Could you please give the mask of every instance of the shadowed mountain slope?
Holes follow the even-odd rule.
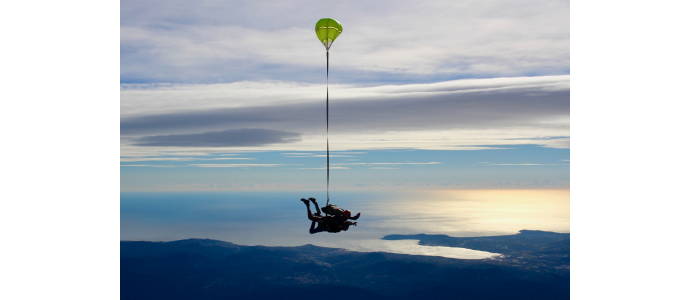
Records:
[[[121,241],[121,299],[302,299],[322,296],[331,299],[569,299],[569,272],[550,268],[539,268],[535,269],[512,265],[499,259],[475,260],[464,260],[427,256],[419,256],[385,253],[363,253],[308,245],[297,247],[242,246],[227,242],[203,239],[192,239],[172,242],[143,242]],[[535,243],[542,242],[536,238]]]

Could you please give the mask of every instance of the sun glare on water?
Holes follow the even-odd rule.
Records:
[[[570,190],[444,190],[442,191],[428,191],[413,193],[391,205],[391,203],[382,203],[375,211],[388,211],[384,214],[397,217],[385,220],[379,226],[390,228],[398,228],[407,233],[446,234],[452,236],[467,236],[513,234],[523,229],[565,232],[570,232]]]

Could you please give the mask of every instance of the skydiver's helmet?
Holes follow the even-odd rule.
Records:
[[[343,217],[348,218],[352,217],[351,216],[351,212],[349,210],[345,210],[343,213]]]

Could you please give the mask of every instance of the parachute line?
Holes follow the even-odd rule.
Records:
[[[319,40],[325,47],[327,51],[326,53],[327,59],[327,79],[326,110],[327,132],[327,204],[328,206],[330,199],[330,157],[329,134],[329,67],[329,50],[336,38],[342,33],[343,29],[342,25],[336,20],[329,18],[325,18],[318,20],[315,26],[315,32]]]
[[[329,53],[327,49],[327,105],[326,109],[327,117],[327,205],[329,204],[330,196],[329,197],[330,175],[330,163],[329,144],[329,140],[328,136],[329,130],[329,103],[328,88],[329,74],[328,76],[329,70]]]

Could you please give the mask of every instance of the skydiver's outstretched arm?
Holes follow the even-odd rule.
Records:
[[[356,220],[360,217],[361,213],[358,212],[354,217],[347,218],[349,219]]]
[[[338,228],[339,228],[344,231],[347,231],[349,228],[349,226],[356,226],[357,224],[357,222],[354,222],[346,221],[342,224],[337,224]]]

